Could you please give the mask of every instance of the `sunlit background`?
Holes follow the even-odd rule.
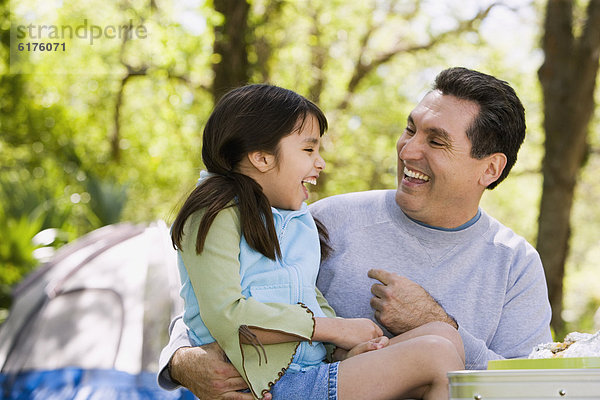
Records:
[[[11,304],[11,290],[34,268],[51,258],[57,248],[97,228],[120,222],[172,221],[176,207],[196,181],[201,165],[200,152],[202,129],[219,92],[215,81],[223,70],[215,67],[237,67],[225,52],[215,52],[215,45],[241,47],[247,56],[243,68],[248,82],[268,82],[293,89],[319,103],[331,122],[322,152],[328,167],[310,197],[310,202],[333,194],[396,187],[396,143],[411,109],[429,88],[436,74],[446,67],[460,65],[486,72],[508,81],[516,90],[526,107],[528,134],[510,178],[484,197],[482,207],[535,245],[542,183],[541,164],[544,155],[543,102],[537,72],[545,57],[540,45],[546,1],[439,1],[252,0],[247,15],[248,31],[240,38],[224,37],[219,28],[226,18],[214,6],[228,2],[195,0],[117,1],[5,0],[0,3],[1,19],[0,113],[0,322],[6,318]],[[571,236],[564,283],[563,333],[575,330],[591,332],[599,329],[600,285],[600,193],[599,120],[593,117],[588,134],[589,154],[579,174],[571,217]],[[31,49],[32,42],[59,43],[60,47],[43,51]],[[576,21],[585,20],[584,8],[577,10]]]

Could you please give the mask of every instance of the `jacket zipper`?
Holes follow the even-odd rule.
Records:
[[[295,299],[292,299],[293,302],[298,303],[302,302],[301,290],[302,286],[301,284],[302,278],[297,266],[293,265],[289,265],[281,260],[281,265],[285,267],[288,271],[290,278],[295,284]],[[283,221],[279,236],[278,237],[280,245],[281,246],[285,235],[285,231],[289,222],[294,217],[302,212],[302,210],[298,210],[300,211],[293,212],[287,215]],[[301,342],[297,349],[295,358],[300,359],[304,358],[305,345]],[[282,251],[283,254],[283,248]]]

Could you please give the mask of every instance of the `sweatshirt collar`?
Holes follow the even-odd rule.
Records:
[[[473,218],[457,228],[447,229],[428,225],[410,218],[404,213],[395,201],[395,190],[390,190],[387,194],[385,202],[389,217],[393,223],[410,235],[425,240],[434,240],[442,242],[457,242],[465,240],[473,235],[482,234],[488,229],[488,220],[484,218],[485,212],[480,207],[474,218]]]
[[[477,222],[481,216],[481,209],[478,208],[476,215],[471,219],[463,224],[457,227],[453,228],[446,228],[434,226],[427,224],[412,218],[405,214],[407,218],[416,223],[422,226],[432,229],[448,232],[454,232],[463,230],[471,226]]]

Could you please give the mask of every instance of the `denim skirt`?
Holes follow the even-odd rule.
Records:
[[[337,375],[339,362],[322,364],[318,366],[299,369],[289,368],[283,376],[276,383],[271,390],[273,400],[337,400]]]

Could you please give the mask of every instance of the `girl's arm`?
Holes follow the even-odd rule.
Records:
[[[340,318],[314,317],[315,325],[312,340],[332,343],[343,349],[349,350],[360,344],[382,336],[384,332],[373,321],[363,318],[352,318],[348,319]],[[263,344],[270,344],[290,342],[302,340],[299,336],[288,333],[262,329],[255,327],[248,327],[256,339]],[[240,339],[242,343],[249,344],[255,343],[254,341],[244,336]]]
[[[374,323],[367,319],[348,319],[336,318],[335,312],[326,300],[320,291],[315,286],[317,301],[323,312],[328,318],[316,317],[314,332],[312,336],[312,340],[335,344],[338,347],[348,349],[353,348],[360,343],[366,343],[371,339],[379,337],[383,335],[381,329]],[[249,329],[262,344],[271,344],[298,341],[303,339],[296,335],[250,327]],[[251,344],[254,342],[246,337],[242,337],[241,342],[247,344]]]
[[[361,343],[365,342],[383,335],[381,328],[369,319],[363,318],[315,318],[315,331],[313,336],[313,340],[332,343],[345,350],[349,350]]]

